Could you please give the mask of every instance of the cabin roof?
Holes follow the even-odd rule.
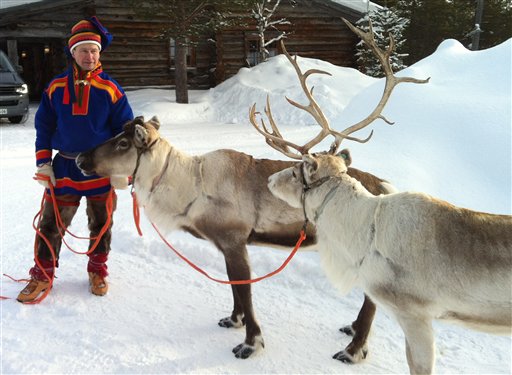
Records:
[[[2,7],[0,10],[0,15],[2,15],[2,19],[0,21],[0,25],[7,24],[9,20],[20,18],[20,15],[27,16],[43,12],[47,10],[60,7],[64,7],[78,3],[83,5],[86,3],[93,3],[93,0],[22,0],[2,0]],[[378,8],[378,5],[368,0],[313,0],[325,6],[351,13],[354,12],[358,14],[362,14],[366,13],[368,9],[372,10]]]

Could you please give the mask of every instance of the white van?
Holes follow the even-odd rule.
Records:
[[[9,121],[16,124],[26,120],[28,116],[29,106],[29,102],[28,87],[18,73],[2,50],[0,50],[0,118],[8,118]]]

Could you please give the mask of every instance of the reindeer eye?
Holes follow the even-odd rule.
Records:
[[[118,149],[122,149],[123,150],[128,148],[129,147],[129,143],[126,139],[122,139],[118,142],[117,147]]]
[[[296,172],[294,171],[292,171],[292,174],[293,178],[297,178]]]

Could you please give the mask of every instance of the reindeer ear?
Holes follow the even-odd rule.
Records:
[[[160,122],[157,116],[155,115],[147,122],[156,128],[157,131],[160,127]]]
[[[133,134],[135,130],[135,126],[136,124],[143,125],[144,123],[144,118],[143,116],[140,116],[136,117],[132,120],[126,122],[123,126],[123,131],[125,131],[127,133]]]
[[[133,133],[135,125],[135,120],[128,120],[123,126],[123,131],[127,132],[128,133]]]
[[[343,149],[343,150],[336,154],[336,155],[344,160],[345,164],[347,167],[350,166],[352,161],[350,153],[348,149]]]
[[[147,146],[149,143],[149,132],[142,126],[136,123],[135,128],[134,137],[134,141],[138,147]]]
[[[312,156],[308,154],[307,155],[303,155],[303,161],[305,165],[305,167],[309,174],[311,174],[317,170],[318,168],[318,163],[316,159]]]
[[[134,123],[131,121],[127,122],[123,125],[123,131],[127,133],[133,133],[134,129]]]

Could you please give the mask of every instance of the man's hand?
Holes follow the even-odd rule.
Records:
[[[49,183],[50,181],[53,186],[55,186],[56,181],[53,169],[50,163],[46,163],[37,167],[36,176],[35,178],[39,184],[40,184],[46,188],[50,188]]]

